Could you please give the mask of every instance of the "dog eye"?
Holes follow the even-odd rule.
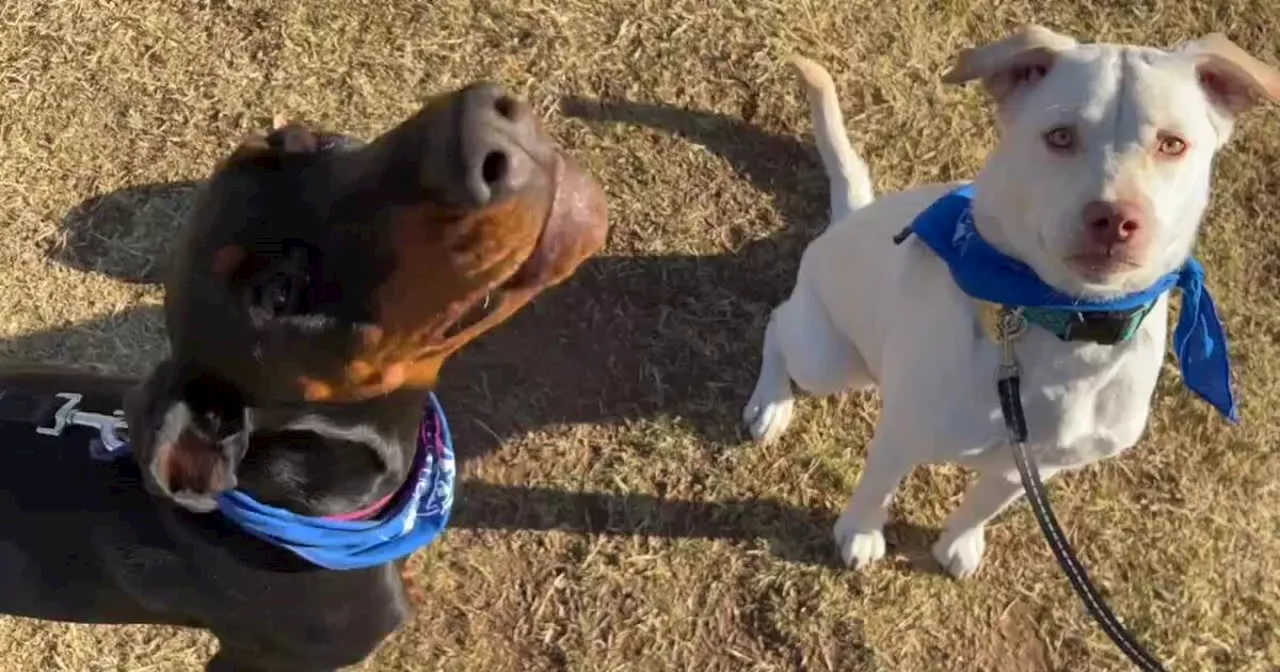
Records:
[[[310,312],[310,294],[312,279],[309,267],[309,257],[306,248],[295,247],[282,254],[274,255],[268,263],[247,279],[245,298],[252,315],[259,321],[305,314]]]
[[[1187,150],[1187,143],[1182,139],[1172,135],[1164,135],[1159,138],[1158,152],[1166,157],[1175,157],[1180,156]]]
[[[251,288],[253,307],[257,308],[266,317],[282,317],[300,312],[302,300],[302,290],[304,283],[294,278],[282,275],[277,275]]]
[[[264,286],[258,288],[259,300],[259,305],[270,310],[274,314],[285,313],[291,306],[294,295],[294,285],[286,278],[277,278]]]
[[[1063,126],[1054,128],[1045,133],[1043,137],[1046,144],[1052,149],[1056,151],[1063,151],[1072,149],[1075,144],[1075,131],[1070,127]]]

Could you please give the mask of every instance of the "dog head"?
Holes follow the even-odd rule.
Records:
[[[478,84],[432,99],[414,116],[366,145],[297,124],[279,123],[266,137],[250,137],[220,163],[204,187],[169,267],[164,308],[172,355],[132,394],[128,408],[137,456],[154,487],[192,510],[212,509],[216,493],[236,486],[236,471],[255,430],[252,410],[309,407],[344,408],[435,386],[441,364],[459,348],[504,321],[542,291],[566,279],[604,244],[607,228],[603,190],[547,137],[530,108],[491,84]]]
[[[1190,253],[1209,199],[1211,168],[1215,154],[1229,139],[1235,118],[1261,99],[1280,101],[1280,72],[1247,54],[1220,34],[1210,35],[1173,50],[1105,44],[1083,44],[1039,26],[1030,26],[997,43],[963,51],[943,81],[956,83],[979,79],[995,102],[1001,139],[977,178],[975,210],[993,244],[1030,265],[1048,283],[1065,292],[1082,297],[1099,298],[1143,290],[1165,274],[1178,268]]]
[[[255,403],[301,400],[339,402],[378,396],[401,386],[431,388],[445,359],[458,348],[507,319],[539,292],[567,278],[582,261],[603,246],[606,230],[604,194],[545,134],[530,108],[491,84],[480,84],[433,99],[416,115],[368,145],[336,149],[345,139],[289,124],[242,144],[214,173],[200,199],[166,285],[166,319],[175,359],[230,383]]]

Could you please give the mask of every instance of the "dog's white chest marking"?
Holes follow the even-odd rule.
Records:
[[[1063,343],[1051,335],[1032,331],[1017,344],[1022,368],[1022,390],[1029,431],[1028,442],[1039,463],[1049,467],[1068,468],[1082,466],[1119,453],[1137,442],[1147,421],[1155,380],[1150,361],[1159,359],[1163,351],[1163,328],[1139,330],[1132,341],[1113,346]],[[993,393],[990,398],[993,405],[983,417],[993,418],[996,432],[988,437],[984,447],[1002,450],[1006,447],[999,404]],[[991,373],[973,370],[974,384],[994,386]],[[1126,350],[1117,356],[1116,349]]]
[[[1116,346],[1062,342],[1052,335],[1033,327],[1015,344],[1021,368],[1021,389],[1029,432],[1028,444],[1042,466],[1049,468],[1073,468],[1117,454],[1136,443],[1146,423],[1163,347],[1165,309],[1162,303],[1133,338]],[[954,357],[907,358],[891,345],[885,356],[903,358],[906,362],[885,372],[892,377],[880,381],[885,402],[880,429],[901,435],[901,441],[928,455],[931,461],[957,461],[979,467],[999,462],[1005,470],[1013,469],[1002,450],[1005,445],[1005,431],[995,384],[1000,358],[999,345],[974,332],[952,328],[950,335],[928,334],[929,344],[901,342],[902,349],[921,347],[954,349]]]

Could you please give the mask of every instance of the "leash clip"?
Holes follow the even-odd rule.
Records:
[[[128,428],[122,411],[117,411],[112,415],[108,415],[76,410],[84,395],[76,393],[58,393],[54,396],[65,401],[55,414],[52,426],[36,427],[36,433],[49,436],[61,436],[68,426],[79,426],[97,429],[99,434],[98,439],[92,448],[97,448],[97,443],[101,444],[101,449],[107,453],[113,453],[127,445],[127,440],[121,437],[122,433],[127,434]]]
[[[1001,361],[997,371],[998,380],[1009,380],[1017,377],[1021,373],[1014,347],[1016,341],[1025,334],[1029,326],[1028,322],[1021,308],[1015,308],[1001,307],[996,317],[995,326],[995,336],[1001,347]]]
[[[995,317],[993,328],[995,338],[1001,346],[1001,362],[997,368],[996,387],[1008,439],[1011,445],[1017,448],[1027,441],[1028,431],[1021,403],[1020,382],[1020,367],[1016,357],[1015,342],[1029,329],[1029,323],[1021,308],[1001,307]]]

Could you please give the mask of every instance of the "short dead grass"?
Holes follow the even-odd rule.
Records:
[[[977,92],[941,87],[937,77],[954,51],[1032,20],[1091,39],[1165,44],[1220,29],[1264,59],[1279,64],[1280,11],[1272,0],[1088,0],[1072,3],[930,0],[876,1],[515,0],[233,0],[115,2],[10,0],[0,4],[0,351],[4,361],[55,360],[135,374],[164,353],[159,288],[149,283],[191,189],[237,137],[283,111],[366,137],[404,117],[428,94],[484,76],[505,82],[532,101],[559,138],[602,180],[613,201],[610,247],[574,280],[449,366],[444,394],[467,465],[456,527],[414,562],[431,596],[416,618],[365,666],[371,670],[1126,670],[1071,594],[1023,505],[992,527],[987,564],[976,579],[960,584],[935,573],[926,547],[965,483],[953,468],[920,470],[901,491],[889,560],[861,576],[834,565],[828,529],[858,475],[876,406],[861,396],[801,401],[798,421],[781,444],[765,449],[744,444],[735,419],[752,382],[763,318],[789,287],[801,247],[823,223],[826,197],[801,98],[781,58],[796,49],[827,64],[837,81],[853,138],[871,162],[879,190],[972,175],[993,135]],[[1219,163],[1215,199],[1200,248],[1233,339],[1246,424],[1230,430],[1180,388],[1172,368],[1161,385],[1148,437],[1131,455],[1058,480],[1051,491],[1069,533],[1124,620],[1175,670],[1272,670],[1280,668],[1280,455],[1276,451],[1280,266],[1280,116],[1266,112],[1251,116]],[[194,670],[215,645],[200,633],[148,627],[93,628],[0,619],[0,670]]]

